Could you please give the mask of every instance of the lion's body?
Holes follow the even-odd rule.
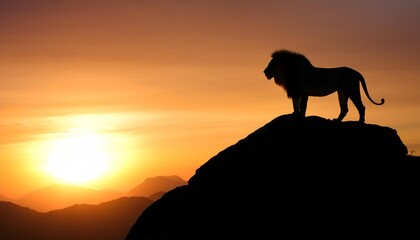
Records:
[[[305,116],[308,97],[311,96],[323,97],[338,91],[340,107],[340,114],[336,120],[340,121],[344,118],[348,111],[347,101],[350,98],[356,107],[359,113],[359,122],[365,122],[365,108],[361,100],[359,81],[361,83],[366,95],[371,102],[377,105],[382,105],[385,99],[381,99],[381,103],[374,102],[369,96],[364,78],[360,73],[353,69],[348,67],[326,68],[321,68],[313,66],[307,58],[300,54],[286,50],[281,50],[273,53],[271,60],[264,72],[268,79],[274,78],[276,84],[283,87],[287,93],[288,97],[293,99],[294,114]]]

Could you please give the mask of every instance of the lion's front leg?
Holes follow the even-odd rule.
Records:
[[[305,117],[306,115],[307,104],[308,100],[308,96],[302,96],[300,99],[300,112],[301,116]]]
[[[301,98],[299,97],[294,97],[292,98],[293,106],[293,115],[300,116],[305,116],[304,115],[304,114],[302,115],[301,108]]]

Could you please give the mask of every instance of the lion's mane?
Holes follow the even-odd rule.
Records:
[[[275,79],[275,83],[283,87],[287,93],[289,98],[301,96],[301,89],[302,83],[299,82],[301,78],[302,71],[308,70],[314,66],[311,63],[304,55],[288,50],[280,50],[273,52],[271,56],[273,63],[280,65],[284,72],[283,79]]]

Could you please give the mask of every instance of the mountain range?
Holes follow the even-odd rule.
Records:
[[[13,202],[4,197],[5,201],[0,201],[0,240],[30,239],[43,240],[53,240],[57,239],[64,240],[90,240],[94,239],[109,240],[124,239],[128,231],[142,211],[168,191],[176,187],[184,185],[188,182],[177,176],[158,176],[148,178],[142,183],[126,192],[119,192],[111,190],[104,190],[100,191],[73,186],[61,185],[54,185],[36,190]]]
[[[28,207],[39,212],[46,212],[54,210],[61,209],[77,204],[97,204],[126,196],[131,196],[146,197],[152,200],[155,200],[159,198],[166,192],[178,186],[187,184],[188,182],[178,176],[173,175],[171,176],[158,176],[146,178],[142,183],[125,192],[107,189],[108,190],[98,190],[90,189],[78,186],[66,185],[57,184],[38,189],[30,192],[21,198],[17,199],[9,199],[5,197],[1,201],[10,201],[16,204],[24,207]]]
[[[27,194],[23,197],[16,200],[11,201],[21,206],[25,206],[40,212],[46,212],[71,206],[75,204],[97,204],[103,202],[109,201],[123,196],[124,195],[120,192],[109,190],[95,190],[81,187],[77,186],[67,185],[52,185],[44,188],[38,189]]]
[[[10,202],[0,202],[0,239],[5,240],[32,239],[41,240],[51,240],[55,239],[66,240],[90,240],[94,239],[109,240],[114,240],[123,239],[139,214],[154,201],[143,197],[123,197],[117,199],[96,205],[82,204],[69,207],[64,209],[51,211],[46,213],[40,213],[30,209],[19,206]]]

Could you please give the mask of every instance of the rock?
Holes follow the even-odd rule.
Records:
[[[419,158],[407,156],[407,149],[394,129],[377,125],[354,122],[336,122],[313,116],[300,119],[291,115],[282,115],[216,155],[198,169],[185,186],[178,187],[167,193],[143,212],[128,234],[126,240],[141,239],[238,239],[242,238],[307,239],[311,238],[334,239],[359,239],[363,238],[378,239],[420,239],[419,220],[414,219],[420,212],[417,206],[419,199],[413,192],[419,187],[420,179],[417,175],[420,169]]]

